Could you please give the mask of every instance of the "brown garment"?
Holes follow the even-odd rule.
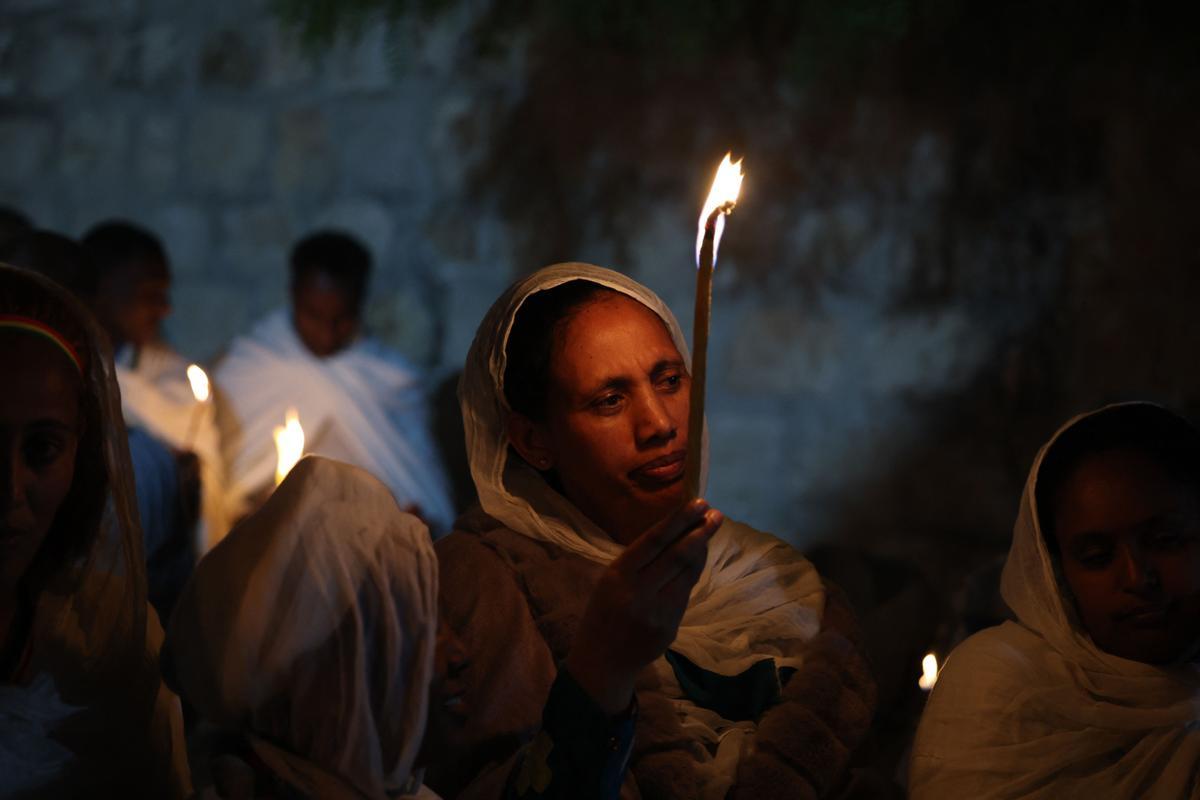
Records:
[[[592,589],[604,567],[508,529],[476,507],[459,520],[455,533],[437,542],[443,609],[450,624],[461,634],[472,661],[469,671],[472,688],[471,753],[446,770],[434,770],[429,784],[449,798],[458,794],[486,763],[509,756],[522,735],[536,729],[558,662],[565,658]],[[804,664],[784,687],[781,700],[762,715],[751,743],[745,748],[730,798],[761,800],[837,796],[847,780],[850,757],[867,732],[875,705],[875,683],[861,648],[854,616],[838,591],[830,587],[824,617]],[[637,680],[639,714],[631,768],[622,791],[622,798],[699,798],[701,782],[697,768],[703,757],[703,745],[684,732],[672,702],[660,689],[654,670],[646,669]]]

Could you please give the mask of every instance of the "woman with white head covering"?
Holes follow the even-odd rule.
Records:
[[[980,632],[956,648],[947,661],[921,721],[909,770],[912,798],[1200,798],[1200,675],[1195,664],[1200,637],[1200,434],[1187,421],[1160,407],[1141,402],[1110,406],[1068,422],[1037,455],[1025,488],[1000,589],[1017,620]]]
[[[669,650],[645,661],[625,658],[627,638],[612,626],[592,626],[583,606],[608,566],[621,561],[649,530],[685,503],[681,475],[687,443],[687,347],[673,315],[651,291],[618,273],[586,264],[559,264],[517,282],[497,300],[477,330],[460,387],[470,464],[481,504],[458,520],[455,533],[438,543],[444,606],[488,685],[479,686],[470,738],[483,754],[536,725],[535,709],[563,664],[609,712],[636,689],[637,739],[622,796],[696,798],[830,796],[844,787],[850,753],[865,733],[872,713],[874,684],[854,641],[852,615],[828,592],[811,564],[785,542],[728,519],[714,535]],[[469,776],[472,754],[463,757],[445,785]]]
[[[125,434],[111,356],[104,337],[88,313],[62,289],[32,273],[0,266],[0,365],[6,380],[0,399],[0,685],[0,795],[6,797],[45,796],[183,797],[190,789],[178,700],[163,687],[157,664],[162,631],[146,600],[145,570]]]
[[[415,765],[426,722],[437,635],[437,566],[428,532],[416,518],[400,513],[387,489],[363,470],[313,456],[300,461],[262,509],[242,522],[202,560],[177,605],[166,647],[169,675],[203,718],[225,730],[244,734],[246,762],[259,768],[260,792],[286,791],[325,799],[415,795],[421,783]]]
[[[470,662],[448,626],[438,627],[438,569],[428,528],[415,517],[401,512],[388,488],[363,469],[312,455],[300,461],[262,508],[242,522],[201,561],[174,614],[165,652],[174,681],[204,719],[237,739],[233,752],[214,760],[215,793],[222,798],[313,797],[325,800],[435,796],[422,785],[422,764],[452,747],[471,705],[462,680]],[[524,750],[493,765],[488,778],[508,798],[604,798],[611,751],[609,733],[627,742],[632,735],[593,717],[570,680],[559,680],[543,706],[533,710],[544,722],[538,739]],[[625,768],[617,763],[616,785]]]

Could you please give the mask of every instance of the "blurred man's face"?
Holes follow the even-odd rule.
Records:
[[[309,351],[319,358],[330,357],[350,345],[357,336],[360,328],[360,299],[352,296],[322,272],[314,271],[304,275],[292,285],[292,307],[294,326],[298,335]]]
[[[161,323],[171,312],[170,291],[171,277],[167,263],[157,259],[146,259],[120,266],[104,277],[97,288],[94,311],[113,340],[114,348],[126,343],[140,348],[159,338]]]

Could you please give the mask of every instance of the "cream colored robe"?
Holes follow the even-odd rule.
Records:
[[[1194,663],[1167,668],[1122,659],[1100,650],[1078,623],[1070,598],[1064,592],[1040,529],[1035,493],[1040,465],[1060,435],[1083,417],[1067,423],[1038,454],[1026,484],[1002,581],[1002,594],[1018,619],[973,635],[950,654],[927,704],[913,749],[909,785],[912,800],[970,797],[982,800],[1082,798],[1112,800],[1200,798],[1200,676]]]

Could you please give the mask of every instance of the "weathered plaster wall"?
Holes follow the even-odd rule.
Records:
[[[618,266],[652,286],[689,325],[694,216],[715,161],[728,146],[747,154],[745,197],[729,227],[716,289],[711,416],[713,439],[712,499],[729,513],[802,543],[831,539],[930,557],[950,571],[1004,546],[1022,480],[1037,445],[1068,414],[1118,397],[1153,396],[1193,411],[1200,387],[1194,367],[1198,246],[1191,193],[1200,177],[1195,82],[1147,77],[1115,58],[1109,71],[962,88],[930,69],[927,92],[886,80],[798,87],[724,64],[719,81],[641,72],[617,55],[533,52],[519,40],[485,58],[463,42],[472,11],[456,11],[428,25],[368,28],[362,38],[311,60],[258,2],[7,0],[0,13],[0,201],[25,209],[43,226],[77,234],[104,217],[128,216],[160,232],[171,252],[177,283],[169,336],[187,353],[204,359],[282,299],[286,248],[314,225],[339,225],[361,234],[379,263],[369,312],[374,331],[441,376],[460,364],[483,311],[513,277],[552,260],[577,259]]]

